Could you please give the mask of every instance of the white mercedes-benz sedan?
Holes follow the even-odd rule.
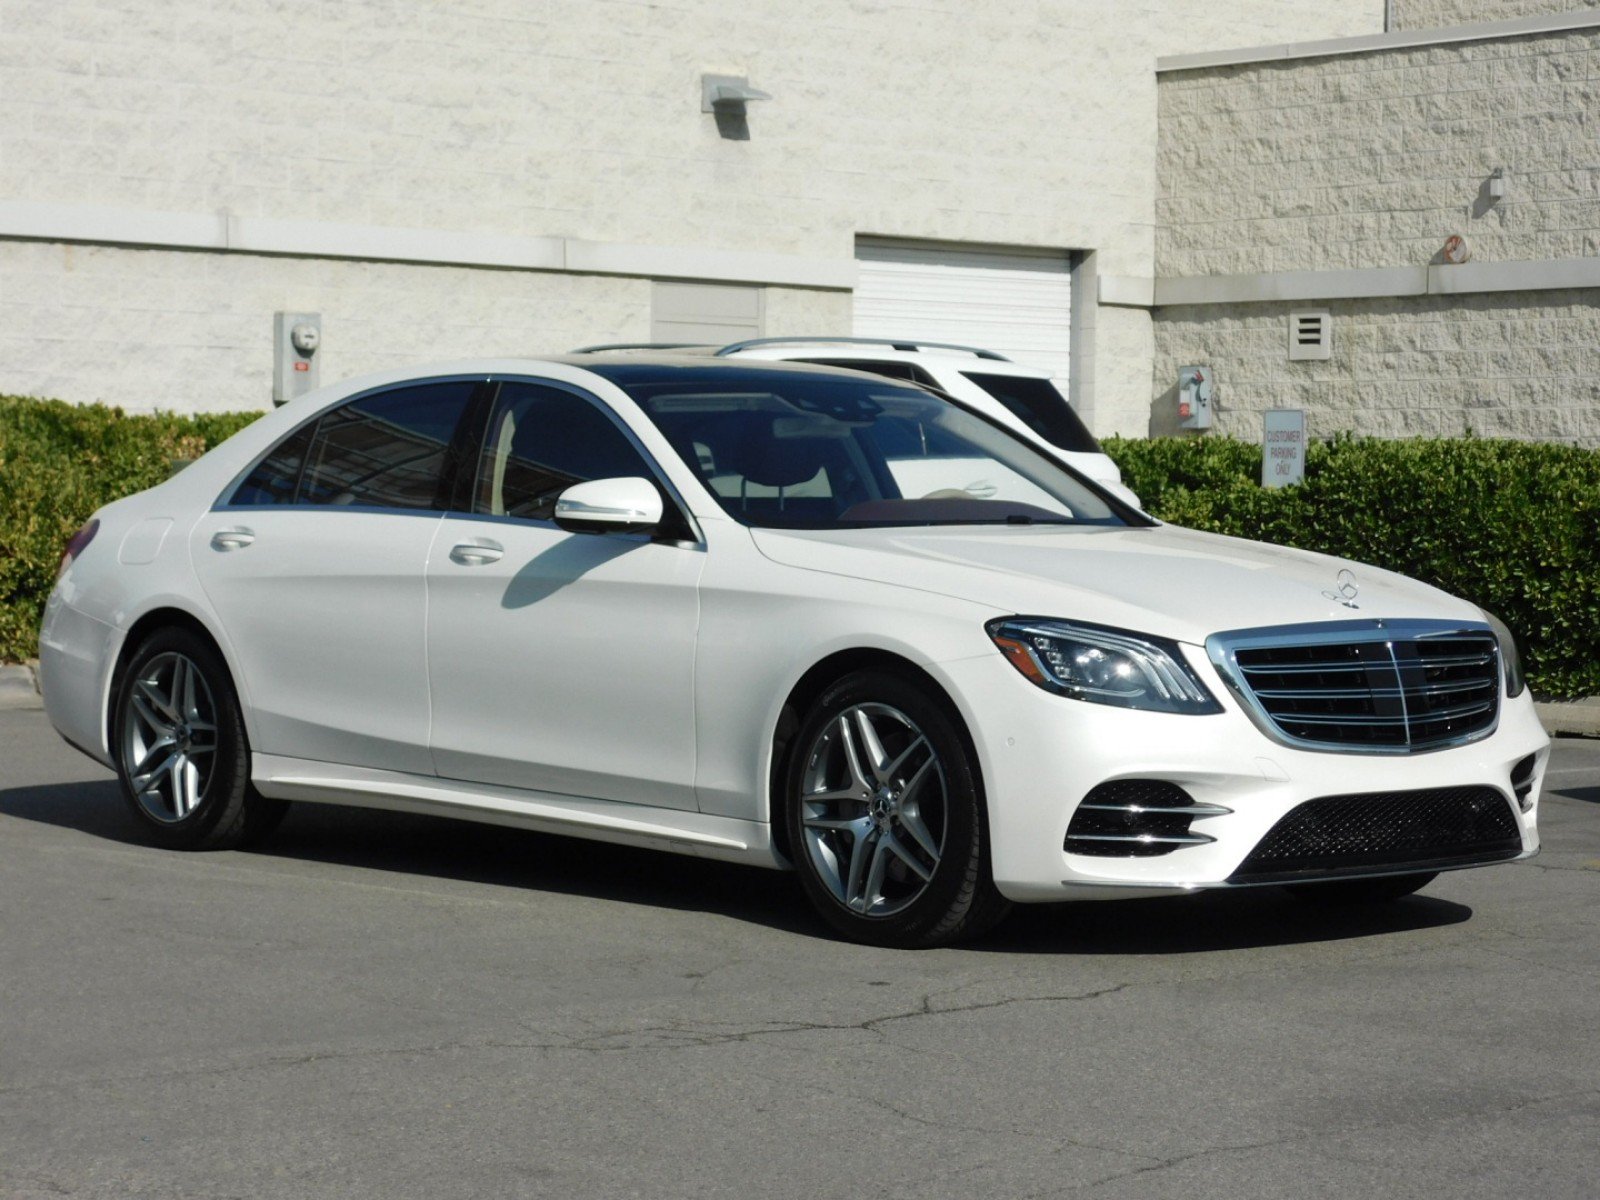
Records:
[[[588,356],[566,360],[487,360],[374,376],[318,391],[269,414],[166,483],[104,507],[71,541],[42,626],[42,685],[50,718],[65,739],[117,772],[132,813],[156,842],[188,850],[239,846],[270,831],[291,800],[419,811],[794,870],[812,904],[843,935],[888,946],[927,946],[981,933],[1013,903],[1275,885],[1321,901],[1396,899],[1445,870],[1525,858],[1537,851],[1536,810],[1548,750],[1505,626],[1473,605],[1373,566],[1160,525],[983,416],[912,385],[836,369],[744,361]]]

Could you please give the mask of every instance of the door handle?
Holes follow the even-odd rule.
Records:
[[[255,539],[255,535],[253,531],[243,527],[219,530],[212,535],[210,541],[213,548],[220,551],[229,551],[246,547],[252,544]]]
[[[503,546],[487,539],[481,541],[460,543],[454,546],[449,553],[450,559],[460,565],[467,566],[485,565],[498,561],[504,554]]]

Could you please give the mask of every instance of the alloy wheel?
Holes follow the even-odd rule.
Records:
[[[799,798],[801,830],[809,860],[836,901],[855,914],[875,918],[892,916],[910,907],[927,889],[940,863],[947,820],[948,793],[943,769],[930,741],[908,716],[887,704],[865,703],[848,707],[822,728],[806,751]]]
[[[217,748],[216,711],[210,687],[192,658],[172,651],[155,655],[143,664],[127,691],[122,715],[121,764],[133,794],[141,808],[156,821],[173,824],[191,815],[207,797]]]

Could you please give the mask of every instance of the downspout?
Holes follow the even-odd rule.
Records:
[[[1393,14],[1394,0],[1385,0],[1384,7],[1384,32],[1390,32],[1394,29]]]

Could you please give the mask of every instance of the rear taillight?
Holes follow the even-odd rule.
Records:
[[[63,575],[71,564],[93,540],[100,526],[98,519],[91,519],[77,531],[67,543],[58,568],[58,579]]]

